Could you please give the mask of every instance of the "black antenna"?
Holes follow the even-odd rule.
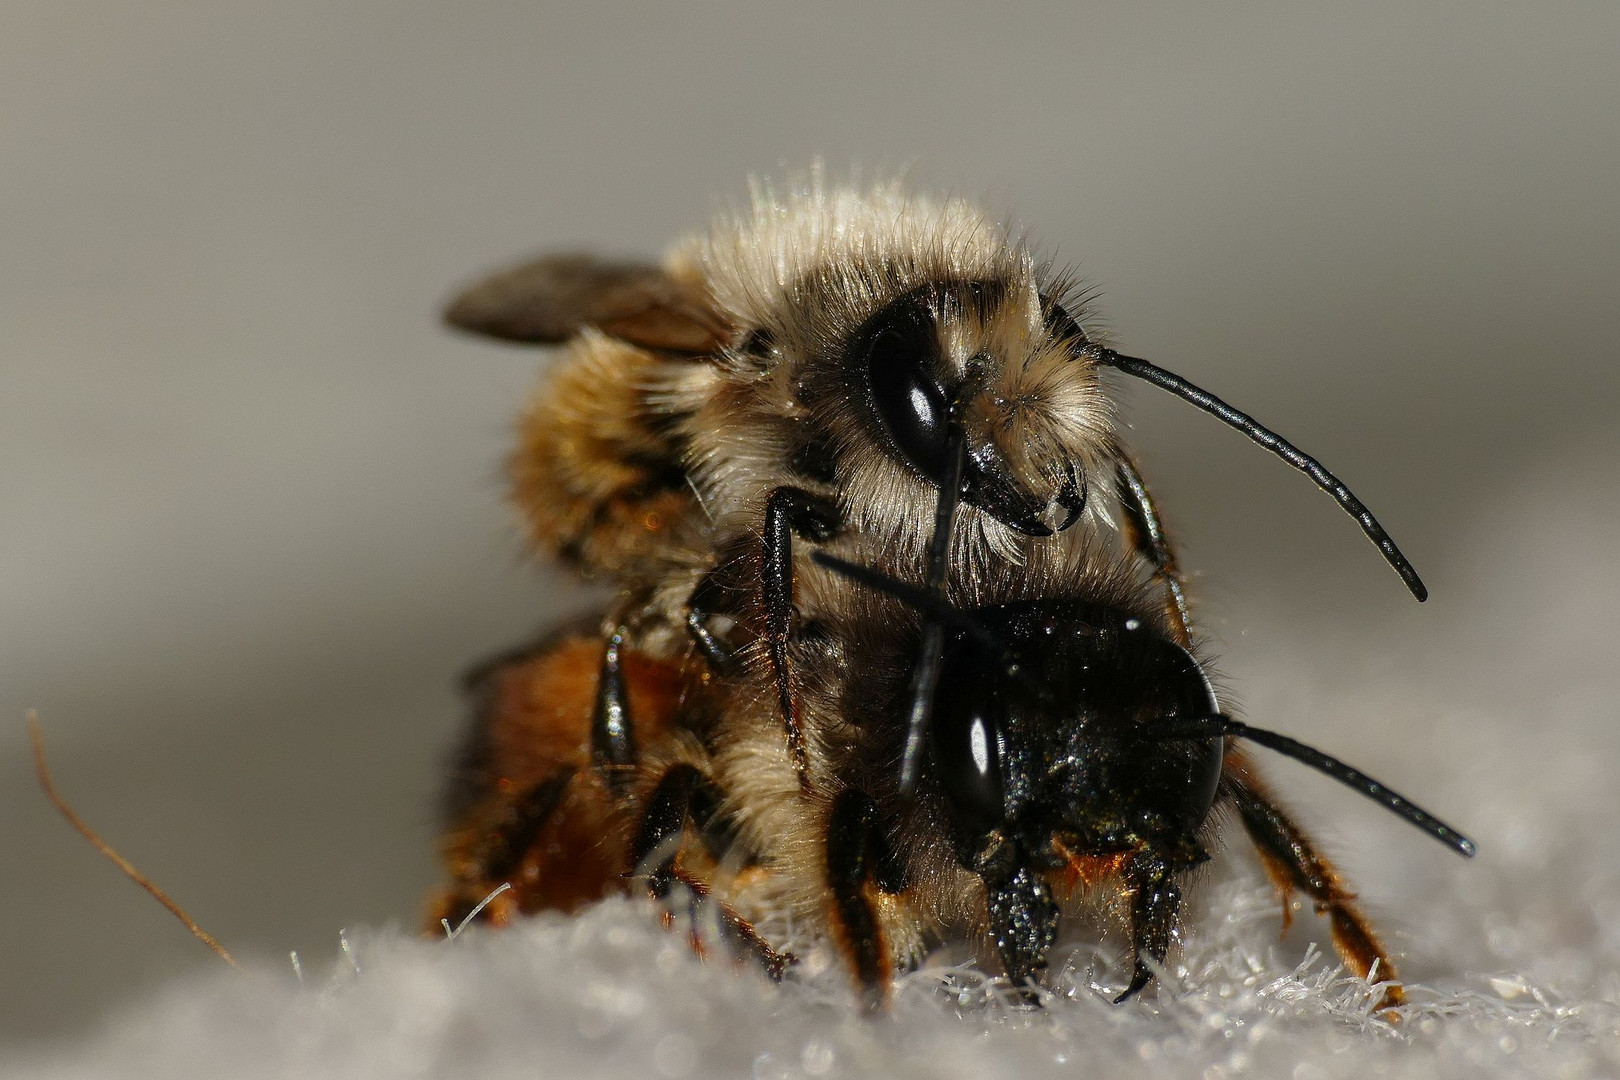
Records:
[[[1323,490],[1332,496],[1358,523],[1419,602],[1427,599],[1428,591],[1412,566],[1365,505],[1336,477],[1316,460],[1238,409],[1179,376],[1140,358],[1125,356],[1107,348],[1093,347],[1091,351],[1096,361],[1153,384],[1174,394],[1245,434],[1254,442],[1308,476]]]
[[[1251,741],[1299,761],[1335,779],[1370,799],[1465,857],[1473,857],[1478,849],[1473,841],[1375,779],[1334,757],[1280,733],[1254,727],[1217,713],[1212,716],[1188,718],[1152,726],[1143,732],[1144,738],[1169,739],[1233,736]]]
[[[926,589],[904,583],[876,569],[844,560],[821,551],[813,551],[810,559],[818,565],[852,581],[899,600],[923,614],[926,618],[966,632],[980,643],[1012,660],[1013,654],[1002,641],[965,611],[955,607],[938,594]]]

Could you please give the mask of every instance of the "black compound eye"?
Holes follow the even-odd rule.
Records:
[[[1001,726],[992,712],[982,707],[982,702],[956,700],[936,701],[931,734],[933,755],[939,782],[958,824],[968,833],[982,835],[1001,825],[1006,817],[1002,764],[1003,742]]]
[[[931,478],[943,474],[948,445],[949,401],[931,373],[934,344],[929,327],[915,323],[883,328],[872,340],[867,355],[873,404],[886,433],[911,463]]]

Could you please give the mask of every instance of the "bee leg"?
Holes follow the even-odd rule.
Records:
[[[1163,859],[1143,853],[1138,855],[1126,871],[1126,881],[1131,889],[1133,972],[1131,980],[1125,991],[1113,1000],[1115,1004],[1123,1003],[1143,990],[1153,978],[1153,967],[1162,966],[1168,953],[1180,907],[1181,893],[1172,876],[1172,870]]]
[[[736,651],[713,632],[709,622],[722,608],[725,589],[719,576],[721,568],[717,566],[702,577],[687,601],[685,620],[686,631],[712,671],[724,675],[736,670]]]
[[[1123,449],[1117,449],[1115,459],[1118,497],[1127,519],[1130,540],[1138,555],[1147,560],[1165,589],[1165,604],[1173,638],[1184,647],[1190,645],[1190,619],[1180,570],[1152,495],[1135,464]]]
[[[701,832],[710,826],[720,802],[720,793],[706,775],[694,765],[683,763],[666,770],[648,798],[631,852],[631,875],[641,878],[650,897],[667,904],[676,885],[684,886],[691,898],[692,947],[702,956],[704,950],[696,917],[700,905],[710,901],[717,906],[721,931],[741,952],[754,958],[772,979],[779,979],[795,959],[791,954],[773,949],[750,924],[725,903],[712,896],[709,886],[678,865],[682,842],[689,822]]]
[[[452,862],[467,867],[433,906],[429,932],[437,931],[445,921],[456,929],[476,910],[479,921],[503,924],[511,918],[514,908],[522,908],[521,882],[514,886],[516,903],[483,903],[504,885],[512,885],[523,861],[559,807],[574,776],[574,768],[565,767],[553,776],[521,793],[494,812],[496,823],[475,833],[476,839],[452,855]]]
[[[794,613],[792,545],[793,533],[814,541],[829,540],[839,525],[838,506],[829,500],[794,487],[783,486],[774,490],[765,503],[763,589],[766,612],[768,648],[791,757],[802,784],[808,783],[808,756],[795,704],[792,674],[789,661],[789,645]]]
[[[876,805],[868,795],[855,790],[845,790],[835,798],[827,826],[825,865],[827,883],[833,895],[832,925],[835,939],[847,958],[867,1010],[876,1011],[884,1006],[893,979],[892,958],[867,891],[871,884],[893,896],[905,889],[904,870],[883,833]]]
[[[1003,873],[985,879],[990,932],[1008,979],[1026,1003],[1038,1006],[1040,998],[1036,985],[1047,966],[1047,956],[1058,935],[1061,910],[1044,875],[1018,866],[1010,875]]]
[[[623,667],[623,653],[626,628],[620,625],[609,634],[604,644],[591,720],[591,741],[593,761],[615,793],[621,793],[631,777],[637,758],[636,740]]]
[[[1395,966],[1338,872],[1257,778],[1244,758],[1229,753],[1222,781],[1222,791],[1234,805],[1268,873],[1283,898],[1286,921],[1292,891],[1300,890],[1313,899],[1317,912],[1329,917],[1334,945],[1345,965],[1361,978],[1369,978],[1375,970],[1382,981],[1397,979]],[[1381,1008],[1403,1004],[1404,994],[1398,982],[1387,987]]]

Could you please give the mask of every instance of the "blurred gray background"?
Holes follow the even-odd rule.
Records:
[[[1248,673],[1291,665],[1330,687],[1397,668],[1458,699],[1515,664],[1511,627],[1536,620],[1534,582],[1614,568],[1620,386],[1614,315],[1620,272],[1620,8],[1613,4],[1122,5],[602,4],[581,12],[535,3],[12,3],[0,21],[0,1040],[78,1032],[110,1005],[215,960],[54,817],[29,776],[23,710],[40,709],[60,785],[88,819],[238,954],[331,959],[340,927],[414,922],[432,869],[435,780],[460,718],[453,682],[462,667],[591,602],[589,594],[525,559],[498,480],[510,422],[543,357],[449,336],[435,319],[446,290],[477,272],[533,250],[583,248],[649,256],[741,192],[748,172],[909,166],[918,186],[984,197],[1103,289],[1099,307],[1120,343],[1238,403],[1322,458],[1369,502],[1426,577],[1435,600],[1414,605],[1351,523],[1305,481],[1208,419],[1145,388],[1125,390],[1145,464],[1170,512],[1228,680],[1250,699],[1268,699]],[[1315,738],[1419,793],[1437,766],[1397,738],[1359,738],[1308,716],[1255,717]],[[1480,617],[1511,628],[1447,664],[1425,669],[1433,640]],[[1519,539],[1494,562],[1471,553],[1503,521]],[[1366,856],[1350,860],[1366,888],[1401,889]],[[1544,487],[1576,492],[1550,512],[1523,494]],[[1373,814],[1344,800],[1348,835]]]

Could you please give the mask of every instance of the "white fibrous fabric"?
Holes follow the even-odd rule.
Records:
[[[241,977],[222,970],[132,1011],[65,1061],[22,1070],[38,1077],[477,1077],[663,1078],[754,1077],[1348,1077],[1615,1076],[1620,1068],[1620,999],[1614,986],[1577,997],[1503,974],[1412,986],[1398,1025],[1376,1015],[1377,990],[1345,974],[1313,945],[1292,956],[1275,944],[1275,905],[1268,892],[1224,887],[1158,995],[1118,1008],[1091,986],[1090,950],[1070,958],[1043,1009],[1029,1009],[970,965],[928,966],[901,979],[890,1016],[863,1017],[833,966],[775,986],[723,963],[699,963],[677,936],[664,933],[643,905],[609,901],[574,919],[546,915],[503,933],[467,932],[454,942],[432,943],[397,936],[359,937],[349,942],[356,964],[314,986],[268,966]]]
[[[1368,803],[1292,763],[1260,756],[1301,816],[1337,856],[1403,964],[1410,999],[1395,1018],[1375,1010],[1380,990],[1343,973],[1308,905],[1296,911],[1294,932],[1282,938],[1279,906],[1236,828],[1210,873],[1192,892],[1181,942],[1154,989],[1121,1007],[1107,1001],[1121,984],[1121,931],[1103,919],[1056,952],[1047,1000],[1033,1009],[962,954],[942,954],[900,979],[887,1015],[863,1015],[831,950],[783,925],[764,928],[803,957],[797,971],[779,986],[717,954],[700,962],[646,901],[610,900],[576,917],[540,916],[500,933],[471,929],[452,940],[428,941],[397,933],[352,933],[325,973],[297,978],[287,965],[251,964],[247,974],[209,971],[122,1011],[78,1043],[0,1066],[5,1076],[167,1078],[626,1077],[644,1080],[721,1077],[1066,1078],[1372,1077],[1620,1077],[1620,681],[1610,617],[1620,606],[1620,569],[1589,558],[1613,525],[1583,499],[1534,493],[1497,503],[1515,512],[1487,522],[1448,556],[1455,580],[1476,584],[1448,609],[1422,613],[1434,626],[1417,655],[1384,656],[1377,642],[1347,645],[1329,671],[1321,660],[1326,616],[1243,674],[1244,714],[1256,724],[1288,731],[1353,761],[1472,834],[1480,856],[1465,862]],[[1553,521],[1560,536],[1591,538],[1564,548],[1546,533]]]

